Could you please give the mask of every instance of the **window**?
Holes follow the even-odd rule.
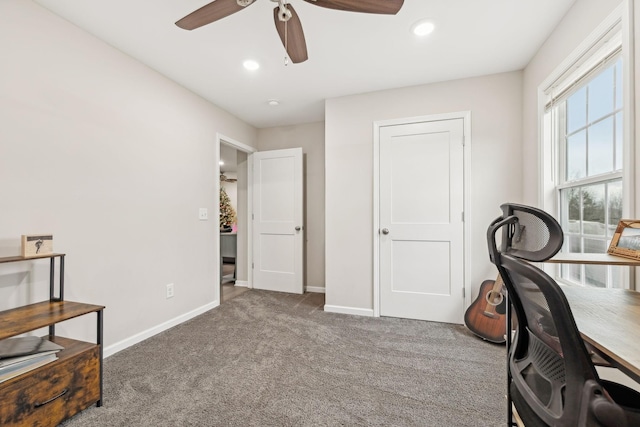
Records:
[[[581,56],[578,64],[573,63],[550,84],[544,93],[545,105],[544,113],[545,161],[551,163],[552,179],[545,182],[545,209],[555,213],[563,229],[565,237],[563,252],[602,253],[606,252],[617,225],[623,214],[623,127],[624,123],[622,39],[619,20]],[[562,282],[580,285],[600,287],[625,287],[626,271],[623,267],[565,264],[558,268],[557,277]]]
[[[604,67],[556,107],[560,122],[559,131],[560,158],[564,160],[560,166],[560,180],[557,188],[559,201],[559,219],[565,233],[564,252],[601,253],[606,251],[622,213],[622,60],[619,53]],[[560,278],[573,283],[601,287],[613,287],[617,275],[610,275],[616,271],[605,266],[575,265],[564,265],[561,270]]]

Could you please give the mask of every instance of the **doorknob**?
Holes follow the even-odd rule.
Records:
[[[300,226],[296,226],[295,229],[296,231],[300,231],[301,229],[301,227]]]
[[[382,234],[387,235],[389,234],[389,229],[385,228],[384,228],[381,230]]]

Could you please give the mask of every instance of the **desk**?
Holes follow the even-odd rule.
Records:
[[[223,281],[223,270],[224,258],[233,258],[237,267],[237,235],[235,232],[225,233],[220,232],[220,283],[224,282]],[[234,279],[236,276],[236,271],[234,267]]]
[[[221,257],[236,258],[237,248],[237,235],[234,231],[229,233],[220,233],[220,253]]]
[[[640,383],[640,292],[623,289],[609,289],[560,285],[569,304],[578,329],[584,341],[588,344],[602,357],[610,364],[626,374],[635,381]],[[552,263],[560,263],[629,266],[640,266],[640,261],[606,254],[559,253],[545,262]],[[510,393],[508,393],[509,408],[508,413],[508,425],[511,426],[512,409]],[[507,312],[507,325],[510,321],[509,311]],[[515,417],[519,419],[516,412]]]
[[[640,382],[640,292],[621,289],[608,289],[572,286],[561,286],[569,304],[578,329],[584,341],[590,345],[597,353],[613,366],[625,373],[635,381]],[[561,252],[544,262],[550,263],[628,266],[640,266],[640,260],[621,257],[603,253],[596,254],[584,253],[565,253]],[[508,390],[508,426],[512,425],[512,415],[511,397]],[[507,310],[507,326],[511,321],[510,310]],[[509,335],[506,346],[510,345]]]
[[[584,340],[591,345],[610,363],[631,377],[636,381],[640,383],[640,292],[621,289],[606,289],[586,287],[561,286],[570,306],[578,328]],[[640,260],[621,257],[604,253],[560,253],[545,262],[553,263],[628,266],[640,266]]]
[[[640,383],[640,292],[622,289],[608,289],[581,287],[561,286],[563,290],[571,308],[577,326],[584,340],[590,344],[610,363],[628,375],[636,381]]]

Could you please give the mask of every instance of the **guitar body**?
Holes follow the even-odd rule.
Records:
[[[476,335],[488,341],[495,343],[504,343],[506,331],[506,302],[502,288],[502,282],[499,276],[497,281],[491,280],[486,280],[481,284],[479,294],[475,301],[471,304],[465,313],[464,319],[467,327]]]

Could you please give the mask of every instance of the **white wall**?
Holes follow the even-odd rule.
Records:
[[[252,146],[257,142],[257,130],[28,0],[1,0],[0,9],[0,184],[0,257],[20,254],[20,234],[53,233],[54,250],[67,253],[66,278],[66,299],[105,305],[105,343],[107,347],[203,307],[214,306],[219,273],[216,220],[198,221],[198,208],[205,207],[214,213],[218,204],[215,143],[216,131]],[[47,262],[33,262],[0,266],[0,309],[46,298],[48,281]],[[91,321],[75,321],[58,329],[71,331],[74,337],[92,339],[96,336],[93,315]],[[175,283],[175,298],[165,299],[165,285]]]
[[[475,294],[483,280],[495,278],[496,272],[488,260],[485,232],[490,221],[500,214],[499,205],[506,201],[520,201],[521,194],[522,80],[521,71],[331,99],[326,102],[325,190],[326,198],[326,304],[345,308],[373,309],[372,271],[373,267],[373,201],[373,121],[464,111],[471,111],[471,205],[465,214],[472,230],[470,279]]]
[[[325,286],[325,249],[324,242],[325,238],[324,171],[324,147],[325,143],[324,122],[318,122],[292,126],[268,128],[258,130],[258,147],[260,151],[302,147],[304,159],[305,223],[305,276],[304,283],[307,288],[316,291],[323,291]]]

